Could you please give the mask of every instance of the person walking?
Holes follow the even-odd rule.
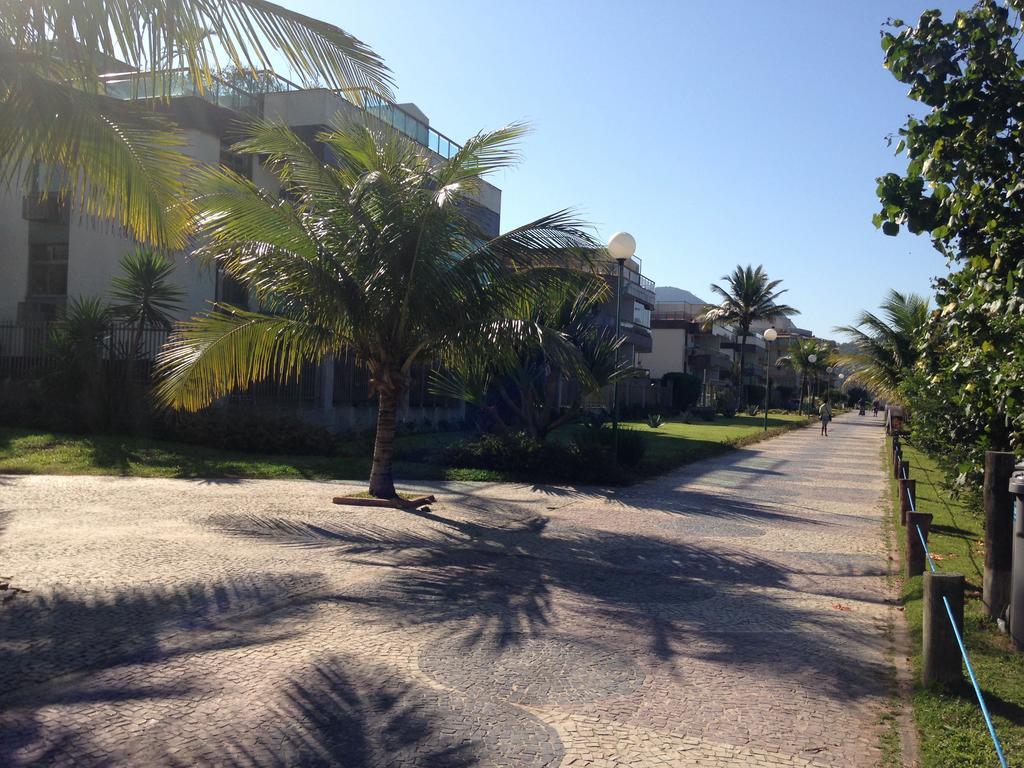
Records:
[[[819,408],[819,413],[821,424],[821,435],[828,437],[828,425],[832,418],[832,412],[830,404],[826,399]]]

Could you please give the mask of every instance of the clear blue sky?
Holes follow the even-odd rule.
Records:
[[[873,227],[875,177],[900,165],[883,139],[898,128],[914,105],[883,66],[878,30],[887,16],[915,20],[923,8],[967,5],[903,0],[780,0],[771,2],[700,0],[613,2],[471,2],[464,0],[341,2],[322,0],[278,0],[288,6],[343,27],[381,53],[396,75],[399,101],[414,101],[430,118],[433,126],[456,140],[514,120],[527,119],[535,128],[524,144],[525,162],[513,171],[492,179],[503,191],[503,230],[564,207],[574,207],[605,237],[622,228],[635,235],[645,272],[659,284],[682,287],[710,299],[709,285],[738,263],[761,263],[790,290],[785,298],[803,311],[797,323],[827,337],[834,325],[848,323],[859,309],[876,307],[888,287],[930,294],[929,279],[946,268],[925,237],[886,237]]]

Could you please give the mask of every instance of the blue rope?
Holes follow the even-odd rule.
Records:
[[[1008,768],[1007,762],[979,684],[970,661],[966,647],[956,622],[952,608],[947,596],[943,596],[943,602],[971,682],[983,715],[990,736],[998,756],[1002,768]],[[915,524],[916,531],[923,547],[930,569],[934,574],[937,570],[920,526]],[[907,494],[912,511],[916,511],[908,488]]]
[[[947,597],[943,595],[943,601],[955,636],[984,718],[988,731],[996,750],[1002,768],[1009,768],[1000,742],[972,666],[970,662],[966,648],[956,623],[951,605]]]

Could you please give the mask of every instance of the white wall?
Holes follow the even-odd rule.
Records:
[[[82,216],[72,212],[69,229],[68,299],[80,296],[97,296],[109,298],[112,278],[120,274],[119,263],[122,257],[137,246],[136,242],[126,236],[121,228],[104,221]],[[176,266],[173,280],[184,290],[183,309],[178,318],[187,318],[199,311],[207,310],[215,296],[216,282],[214,269],[200,264],[185,253],[175,253],[170,255]],[[187,142],[185,153],[203,162],[218,163],[220,156],[220,140],[216,136],[193,130],[185,131]]]
[[[659,378],[669,372],[683,372],[685,368],[685,355],[687,336],[685,328],[658,328],[651,331],[653,341],[651,353],[637,353],[638,366],[649,369],[652,378]]]
[[[0,321],[12,321],[16,319],[18,302],[23,301],[27,290],[28,274],[28,237],[29,223],[22,216],[22,191],[17,187],[9,189],[0,185]]]

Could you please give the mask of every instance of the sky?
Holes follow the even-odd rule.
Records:
[[[864,309],[876,307],[889,288],[930,294],[930,279],[947,269],[925,236],[885,237],[870,221],[877,208],[875,177],[906,166],[885,143],[915,108],[901,85],[883,68],[879,32],[887,17],[915,21],[923,9],[966,7],[967,3],[915,2],[911,0],[687,0],[471,2],[467,0],[359,0],[281,0],[289,7],[340,26],[372,47],[395,73],[398,102],[414,101],[429,117],[433,127],[457,141],[512,121],[529,120],[534,130],[523,142],[523,163],[490,179],[503,190],[503,231],[562,208],[574,208],[604,241],[619,229],[635,235],[644,273],[660,285],[678,286],[710,300],[709,286],[738,264],[760,264],[788,290],[783,299],[802,311],[795,323],[825,337]]]

